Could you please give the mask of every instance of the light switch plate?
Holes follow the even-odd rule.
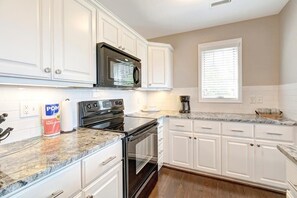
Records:
[[[20,108],[20,117],[22,118],[26,117],[30,117],[39,116],[39,104],[37,103],[30,102],[24,101],[22,103],[21,101]]]

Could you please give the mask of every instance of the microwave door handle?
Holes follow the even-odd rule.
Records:
[[[135,84],[138,84],[139,82],[140,74],[139,76],[140,72],[140,71],[138,67],[134,67],[133,72],[133,79]],[[137,80],[136,77],[136,75],[137,76]],[[136,74],[137,72],[137,75]]]

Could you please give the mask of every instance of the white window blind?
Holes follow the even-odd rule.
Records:
[[[231,100],[232,101],[240,101],[241,80],[241,76],[239,70],[241,70],[239,57],[240,59],[240,55],[241,45],[238,44],[238,41],[233,43],[229,42],[220,42],[216,45],[215,43],[211,43],[211,47],[204,44],[204,47],[199,48],[200,58],[200,80],[200,99],[204,100],[223,101]]]

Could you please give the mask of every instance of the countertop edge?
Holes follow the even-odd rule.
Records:
[[[296,157],[292,156],[292,154],[289,154],[291,153],[284,148],[288,148],[288,149],[290,148],[286,145],[277,145],[278,150],[282,153],[291,161],[296,165],[297,165],[297,153],[296,151],[296,155],[295,153]]]

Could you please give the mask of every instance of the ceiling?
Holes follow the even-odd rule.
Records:
[[[215,26],[241,21],[267,16],[277,14],[279,13],[289,0],[234,0],[230,3],[211,8],[209,4],[219,0],[97,0],[105,7],[111,11],[141,35],[148,39],[183,32]]]

